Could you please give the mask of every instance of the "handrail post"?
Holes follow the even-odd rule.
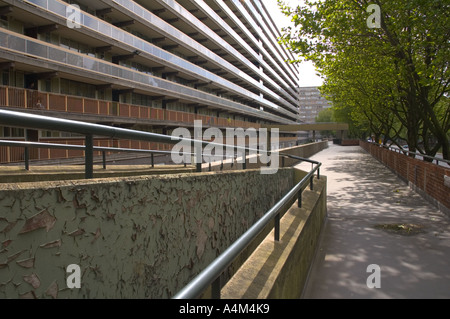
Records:
[[[268,158],[270,158],[271,154],[271,140],[272,138],[271,129],[269,129],[267,135],[267,151],[266,153]],[[270,161],[267,161],[267,167],[270,167],[271,164]],[[284,165],[281,166],[284,167]]]
[[[300,189],[298,193],[298,208],[302,208],[302,190]]]
[[[29,148],[30,147],[26,146],[24,148],[24,154],[25,170],[29,171],[29,159],[30,157]],[[29,136],[28,131],[29,130],[25,129],[25,140],[27,141],[29,140]]]
[[[280,239],[280,213],[279,213],[275,216],[274,221],[274,241],[279,241]]]
[[[106,151],[102,151],[102,157],[103,169],[106,169]]]
[[[154,153],[151,153],[151,165],[153,169],[154,166]]]
[[[29,171],[29,148],[30,147],[26,146],[24,148],[24,156],[25,166],[25,170]]]
[[[200,141],[198,139],[194,139],[193,141],[192,139],[191,146],[193,147],[194,151],[194,161],[196,165],[196,172],[202,172],[203,154],[202,146]],[[196,138],[196,136],[193,137]]]
[[[211,295],[212,299],[220,299],[221,297],[221,285],[220,274],[213,282],[211,288]]]
[[[85,179],[89,179],[93,178],[93,136],[92,134],[88,134],[85,138]]]

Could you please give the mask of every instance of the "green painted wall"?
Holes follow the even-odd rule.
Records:
[[[260,174],[260,169],[243,171],[135,177],[0,185],[0,298],[169,298],[221,253],[293,186],[294,170],[286,167],[273,175]],[[81,272],[81,288],[67,288],[66,279],[74,275],[66,269],[71,264],[79,264]]]

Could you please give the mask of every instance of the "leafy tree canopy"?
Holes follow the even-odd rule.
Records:
[[[303,4],[293,8],[278,0],[281,10],[293,20],[295,26],[283,28],[280,42],[284,43],[295,53],[307,60],[313,61],[325,81],[320,90],[330,98],[337,114],[350,116],[353,127],[368,134],[383,138],[384,142],[391,141],[398,143],[402,140],[407,141],[410,150],[433,155],[440,149],[446,159],[450,159],[450,107],[449,92],[450,20],[449,16],[450,4],[447,0],[393,0],[389,1],[343,0],[327,0],[315,1],[305,0]]]

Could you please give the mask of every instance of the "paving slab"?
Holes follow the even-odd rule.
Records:
[[[330,144],[328,148],[310,158],[322,162],[321,173],[327,176],[328,216],[323,229],[315,258],[303,296],[306,299],[364,299],[375,298],[398,299],[433,299],[450,298],[450,218],[412,190],[391,171],[358,146],[341,146]],[[308,169],[305,162],[299,168]]]

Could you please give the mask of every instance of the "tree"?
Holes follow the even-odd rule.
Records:
[[[316,122],[328,123],[333,122],[333,112],[331,108],[325,108],[319,112],[315,119]]]
[[[319,112],[315,119],[315,122],[320,123],[329,123],[334,121],[333,110],[332,108],[325,108]],[[325,130],[320,133],[324,136],[334,136],[336,135],[334,131],[329,130]]]
[[[332,0],[312,1],[306,0],[304,5],[292,8],[278,0],[278,4],[284,13],[292,18],[295,26],[284,28],[280,41],[284,43],[295,53],[313,62],[324,78],[322,92],[328,95],[337,109],[347,110],[354,122],[362,124],[366,123],[371,133],[395,142],[400,139],[406,140],[411,151],[417,150],[428,155],[434,155],[441,148],[445,159],[450,159],[449,133],[450,128],[449,73],[449,49],[450,21],[448,15],[450,4],[444,0],[411,0],[371,1],[376,5],[369,8],[369,2],[364,0]],[[369,23],[373,16],[375,20],[375,26]],[[372,7],[379,10],[366,12]]]

